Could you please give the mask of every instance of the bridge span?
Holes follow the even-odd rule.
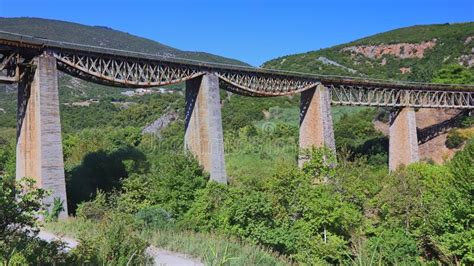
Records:
[[[210,174],[212,180],[223,183],[227,182],[225,167],[219,89],[224,89],[241,95],[253,97],[270,97],[301,94],[300,128],[299,141],[301,149],[326,146],[335,151],[334,135],[330,108],[331,104],[338,105],[391,107],[389,138],[389,169],[393,170],[400,166],[418,161],[418,143],[414,108],[443,108],[474,109],[474,85],[449,85],[393,81],[309,74],[206,62],[62,42],[0,31],[0,83],[18,83],[17,148],[16,177],[20,178],[26,176],[35,178],[40,187],[52,190],[53,194],[45,201],[49,202],[58,197],[66,202],[66,195],[59,109],[57,70],[62,71],[85,80],[117,87],[154,87],[186,82],[185,148],[194,154],[202,165]],[[299,162],[300,166],[307,158],[301,156]]]

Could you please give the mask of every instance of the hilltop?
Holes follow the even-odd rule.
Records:
[[[0,31],[4,31],[61,41],[70,42],[81,44],[146,53],[159,55],[170,56],[203,61],[222,63],[244,65],[249,65],[241,61],[203,52],[183,51],[155,41],[103,26],[90,26],[69,22],[56,20],[37,18],[25,18],[0,18]]]
[[[285,56],[271,60],[263,64],[263,67],[268,68],[323,74],[353,76],[366,76],[374,78],[431,82],[436,72],[450,65],[461,65],[473,71],[474,61],[474,22],[465,23],[430,25],[420,25],[397,29],[367,37],[347,43],[315,51]]]

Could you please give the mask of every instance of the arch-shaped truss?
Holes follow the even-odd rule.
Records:
[[[34,68],[31,59],[42,54],[52,55],[56,58],[59,69],[86,80],[119,87],[153,87],[169,85],[192,79],[208,73],[216,74],[220,80],[220,84],[227,90],[246,96],[266,97],[275,96],[293,95],[315,87],[320,84],[330,88],[332,104],[393,107],[448,108],[474,109],[474,85],[449,85],[403,82],[332,76],[319,76],[308,74],[279,71],[241,66],[204,62],[146,54],[46,40],[29,36],[0,32],[0,82],[10,83],[19,81],[23,72],[27,69]]]
[[[179,83],[202,75],[206,73],[194,66],[182,64],[175,64],[167,62],[153,61],[107,56],[99,56],[68,52],[56,52],[52,54],[58,60],[58,64],[62,71],[96,82],[119,86],[132,87],[153,87],[162,86]]]
[[[219,71],[217,74],[223,84],[228,90],[248,96],[281,96],[294,94],[316,87],[320,82],[314,80],[301,78],[295,78],[287,76],[280,76],[268,74],[266,75],[261,73],[257,74],[249,72],[233,71]]]
[[[297,78],[274,75],[256,74],[251,72],[231,71],[220,71],[215,69],[175,63],[155,61],[150,61],[118,57],[100,56],[62,51],[52,53],[58,61],[60,69],[73,75],[96,82],[110,85],[132,87],[152,87],[163,86],[178,83],[203,75],[208,72],[215,72],[221,80],[223,85],[229,90],[242,95],[251,96],[279,96],[295,94],[316,86],[320,83],[312,79]]]
[[[332,96],[332,103],[338,105],[372,106],[385,107],[404,107],[427,108],[451,108],[470,109],[474,107],[474,92],[460,91],[421,90],[412,90],[392,88],[365,87],[361,86],[334,85],[329,86]]]

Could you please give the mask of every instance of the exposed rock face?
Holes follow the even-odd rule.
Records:
[[[403,67],[399,69],[402,74],[412,73],[411,72],[411,68],[409,67]]]
[[[470,67],[474,66],[474,49],[473,47],[470,54],[462,55],[461,55],[458,59],[459,64],[466,67]]]
[[[473,40],[474,40],[474,36],[470,36],[468,37],[467,37],[464,43],[465,44],[467,45],[468,44]]]
[[[380,58],[385,55],[391,55],[400,58],[404,59],[409,58],[423,58],[425,51],[432,48],[436,45],[436,39],[419,43],[405,43],[391,44],[371,45],[351,46],[343,48],[341,51],[346,52],[350,52],[353,57],[356,54],[361,54],[367,57],[372,59],[376,59]]]
[[[149,125],[145,126],[142,131],[142,134],[149,133],[154,134],[160,136],[160,132],[167,127],[167,126],[178,118],[178,113],[173,110],[169,111],[164,114],[158,119]]]

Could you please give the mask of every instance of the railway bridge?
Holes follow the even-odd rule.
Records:
[[[325,146],[335,151],[334,135],[330,109],[331,105],[391,107],[389,138],[389,169],[392,170],[419,160],[415,108],[441,108],[474,109],[474,85],[448,85],[391,81],[307,74],[197,61],[62,42],[0,31],[0,83],[18,83],[16,166],[17,179],[26,176],[35,178],[40,187],[53,191],[45,203],[51,203],[55,197],[67,203],[66,194],[58,95],[58,70],[88,81],[119,87],[133,87],[138,88],[163,86],[182,82],[186,83],[185,147],[196,156],[201,165],[209,172],[212,180],[223,183],[227,182],[225,167],[219,88],[250,97],[271,97],[301,94],[299,145],[301,149]],[[299,165],[307,159],[300,156]]]

